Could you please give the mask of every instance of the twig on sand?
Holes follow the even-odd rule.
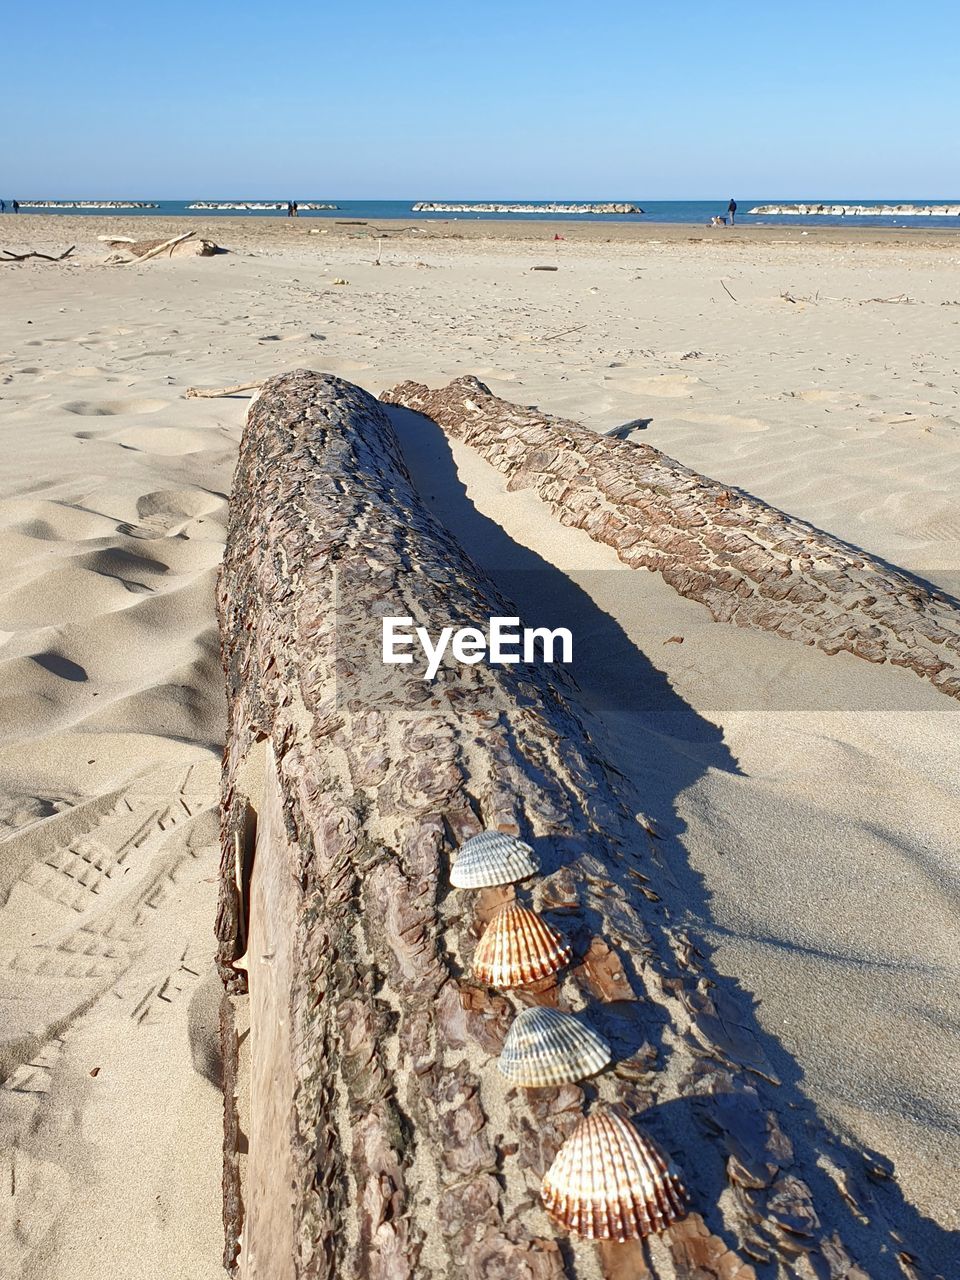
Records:
[[[20,262],[31,258],[35,258],[53,262],[63,261],[73,252],[76,246],[72,245],[59,255],[50,255],[36,251],[31,251],[24,254],[18,254],[6,249],[2,250],[4,256],[0,258],[0,262]]]
[[[892,304],[897,304],[901,303],[908,304],[912,304],[916,301],[905,294],[902,294],[888,298],[878,297],[869,298],[862,301],[859,305],[864,305],[869,303]]]
[[[737,300],[722,278],[720,278],[720,282],[725,291],[731,299],[735,302],[737,302]]]
[[[256,391],[261,388],[262,382],[235,385],[219,388],[199,388],[193,387],[187,388],[183,394],[183,398],[217,398],[235,395],[248,391]]]
[[[547,342],[568,334],[580,331],[587,327],[585,323],[577,326],[562,330],[545,336],[539,341]]]

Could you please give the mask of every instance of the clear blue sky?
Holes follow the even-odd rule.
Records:
[[[151,5],[48,0],[9,8],[0,31],[0,193],[6,196],[234,196],[380,198],[489,197],[687,199],[725,197],[960,197],[960,21],[957,0],[842,0],[652,3],[641,0],[484,0],[471,4],[434,0],[190,1]]]

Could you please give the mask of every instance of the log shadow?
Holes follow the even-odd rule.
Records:
[[[512,539],[500,525],[478,511],[466,492],[445,434],[430,418],[385,404],[420,499],[517,609],[524,626],[567,626],[590,639],[586,655],[575,648],[571,671],[581,700],[576,710],[622,779],[624,798],[639,802],[657,824],[656,859],[671,887],[672,924],[690,924],[696,933],[702,974],[724,1001],[724,1012],[754,1041],[779,1084],[768,1084],[758,1072],[749,1077],[757,1092],[757,1114],[773,1109],[796,1154],[787,1172],[796,1171],[808,1185],[825,1235],[835,1230],[871,1280],[903,1280],[904,1270],[896,1255],[901,1247],[920,1249],[924,1263],[947,1280],[960,1253],[960,1232],[946,1229],[910,1204],[893,1178],[868,1179],[869,1172],[890,1167],[886,1158],[839,1135],[802,1089],[803,1069],[776,1037],[763,1030],[756,1020],[752,995],[736,979],[717,971],[703,935],[717,934],[706,880],[689,864],[678,807],[680,795],[711,768],[740,773],[739,765],[724,742],[722,730],[686,703],[611,615],[568,575]],[[715,1206],[730,1186],[718,1148],[703,1142],[704,1130],[723,1124],[724,1104],[705,1096],[677,1098],[638,1118],[669,1151],[681,1157],[694,1195],[693,1205],[713,1232],[735,1247]],[[848,1211],[826,1164],[845,1170],[848,1189],[869,1216],[875,1202],[904,1244]],[[745,1133],[755,1126],[758,1153],[767,1132],[755,1117],[742,1118]],[[606,719],[616,719],[622,730],[611,736],[603,727]],[[652,1040],[661,1047],[661,1026],[651,1026]],[[621,726],[629,720],[634,728],[626,741]],[[625,590],[634,571],[623,568]],[[758,1277],[773,1273],[760,1265]]]

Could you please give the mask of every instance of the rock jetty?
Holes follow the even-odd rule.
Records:
[[[914,217],[923,216],[960,216],[960,204],[916,205],[910,204],[880,205],[800,204],[772,204],[760,205],[748,210],[751,215],[800,215]]]
[[[224,202],[198,201],[188,205],[187,208],[193,210],[231,211],[269,211],[284,210],[287,206],[286,202]],[[337,210],[339,206],[332,203],[305,203],[301,202],[297,204],[300,211]]]
[[[450,204],[425,201],[416,203],[412,207],[413,212],[528,214],[641,214],[645,211],[637,205],[626,203],[570,204],[548,203],[539,204],[503,203],[482,203]]]
[[[74,201],[52,200],[25,200],[19,202],[21,208],[91,209],[154,209],[158,207],[157,202],[111,201]]]

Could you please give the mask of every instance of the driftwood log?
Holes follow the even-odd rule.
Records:
[[[532,488],[564,524],[584,529],[594,540],[611,545],[626,565],[657,570],[681,594],[704,603],[715,619],[774,632],[833,653],[847,651],[875,663],[886,662],[912,669],[952,697],[960,698],[960,609],[951,599],[857,549],[734,488],[724,486],[688,468],[648,444],[600,436],[578,424],[499,399],[474,377],[466,376],[437,391],[409,381],[384,394],[382,400],[422,412],[455,438],[465,441],[507,476],[509,490]]]
[[[376,399],[338,378],[298,370],[269,380],[249,410],[233,490],[218,604],[230,710],[224,765],[218,963],[224,980],[226,1265],[250,1279],[507,1280],[653,1276],[691,1280],[899,1277],[913,1265],[908,1242],[891,1234],[901,1196],[884,1163],[826,1135],[799,1091],[777,1080],[749,1002],[712,969],[705,949],[681,924],[684,905],[672,871],[684,852],[636,817],[643,791],[606,764],[585,730],[560,667],[444,666],[431,684],[416,665],[384,667],[377,648],[381,615],[407,615],[433,630],[451,620],[479,623],[514,612],[419,501],[390,421]],[[562,1236],[539,1207],[539,1181],[562,1141],[597,1098],[620,1102],[672,1153],[690,1189],[690,1216],[644,1244],[594,1245]],[[617,1066],[582,1084],[528,1091],[507,1086],[494,1061],[516,1008],[534,1001],[582,1010],[614,1046]],[[569,937],[575,957],[558,982],[509,996],[473,981],[470,961],[482,923],[514,890]],[[451,852],[482,827],[523,834],[539,851],[542,876],[508,890],[454,891],[448,881]]]

